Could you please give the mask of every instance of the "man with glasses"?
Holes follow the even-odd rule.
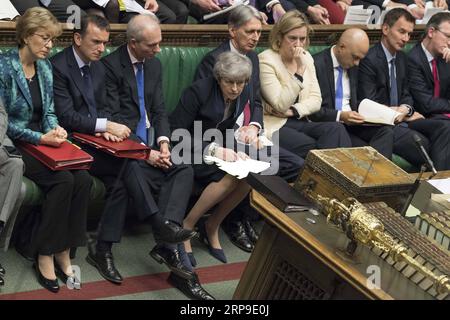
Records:
[[[416,45],[408,54],[408,67],[411,92],[416,109],[421,112],[424,116],[435,119],[450,120],[450,12],[442,12],[432,16],[426,26],[423,40]]]

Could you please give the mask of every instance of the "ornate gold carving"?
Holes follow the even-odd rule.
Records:
[[[403,261],[433,281],[436,289],[439,294],[450,293],[450,279],[448,275],[437,276],[430,270],[413,258],[407,254],[408,250],[404,245],[397,243],[389,234],[384,231],[384,227],[380,220],[370,214],[365,206],[353,198],[348,198],[341,202],[337,200],[317,195],[316,200],[322,207],[326,214],[328,223],[339,226],[346,234],[351,241],[349,245],[350,248],[349,253],[353,253],[356,248],[356,243],[361,243],[371,248],[376,248],[388,253],[396,263]]]

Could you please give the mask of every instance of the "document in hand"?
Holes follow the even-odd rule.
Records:
[[[8,0],[9,1],[2,1],[2,3],[0,7],[0,20],[13,20],[15,17],[20,16],[19,12],[16,10],[12,3]]]
[[[287,213],[297,211],[305,211],[313,207],[313,204],[299,192],[289,185],[285,180],[278,176],[261,175],[252,173],[247,176],[247,181],[250,186],[265,197],[275,206],[281,211]]]
[[[43,145],[36,145],[23,142],[17,142],[17,146],[23,151],[29,154],[44,164],[50,169],[55,171],[60,170],[71,170],[82,169],[86,170],[90,168],[90,166],[93,161],[93,157],[72,143],[65,141],[59,147],[55,147]]]
[[[447,11],[448,13],[448,10],[443,10],[445,9],[435,7],[432,1],[427,1],[429,2],[426,2],[424,15],[422,19],[420,20],[416,20],[416,24],[427,24],[431,17],[437,13]]]
[[[235,0],[232,5],[222,9],[222,10],[204,15],[203,18],[203,20],[207,20],[219,15],[223,14],[235,8],[240,5],[247,5],[249,2],[249,0]]]
[[[349,6],[344,20],[344,24],[346,25],[350,24],[365,25],[369,24],[373,11],[373,9],[364,9],[362,4],[357,6]]]
[[[126,158],[146,160],[149,157],[151,149],[147,146],[143,144],[137,142],[130,139],[127,139],[121,142],[113,142],[105,140],[103,137],[98,137],[91,135],[79,133],[73,133],[73,138],[81,142],[89,145],[95,148],[121,158]]]
[[[363,116],[366,123],[382,124],[389,125],[394,125],[396,117],[402,114],[387,106],[373,101],[369,99],[365,99],[360,102],[358,109],[359,114]]]
[[[220,159],[216,157],[205,156],[205,160],[209,162],[213,162],[222,170],[233,176],[237,177],[238,179],[242,179],[248,176],[249,172],[259,173],[269,168],[271,163],[250,159],[242,160],[242,159],[232,162],[228,162]]]

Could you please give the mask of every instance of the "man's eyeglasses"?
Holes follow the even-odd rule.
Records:
[[[39,36],[44,44],[45,45],[50,44],[48,43],[52,42],[52,45],[56,45],[57,41],[56,38],[52,38],[45,35],[39,34],[40,33],[35,33],[33,34]]]

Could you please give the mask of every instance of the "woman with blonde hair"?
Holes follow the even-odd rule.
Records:
[[[53,77],[51,65],[47,58],[58,36],[62,33],[62,29],[54,16],[45,8],[33,7],[17,20],[16,29],[17,48],[12,49],[0,57],[0,97],[4,102],[9,119],[7,133],[11,140],[39,145],[48,145],[56,148],[67,139],[67,132],[59,125],[54,112],[53,91]],[[74,288],[80,289],[80,282],[73,273],[69,253],[69,248],[85,245],[86,216],[92,178],[85,170],[63,171],[52,171],[35,158],[22,151],[25,168],[24,175],[36,183],[45,193],[37,228],[33,235],[26,255],[36,257],[35,270],[40,284],[45,288],[55,293],[60,289],[56,276]]]
[[[310,26],[305,15],[296,10],[286,13],[273,27],[269,36],[270,48],[259,54],[260,68],[260,82],[263,101],[266,136],[282,147],[301,157],[305,157],[309,150],[342,147],[351,147],[351,141],[343,125],[337,122],[310,122],[308,116],[320,110],[322,100],[321,93],[316,74],[313,58],[307,50],[309,43]]]

